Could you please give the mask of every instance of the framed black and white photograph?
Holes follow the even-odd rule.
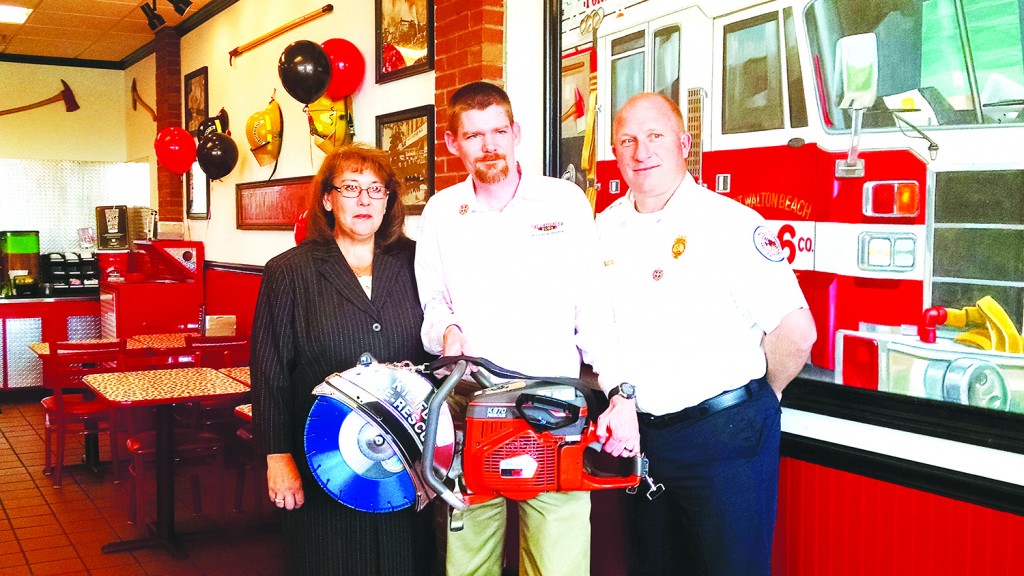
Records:
[[[184,128],[192,134],[196,135],[200,124],[208,117],[208,67],[202,67],[184,76]]]
[[[376,0],[376,59],[376,83],[383,83],[414,75],[433,69],[434,52],[433,45],[433,0]]]
[[[210,218],[209,204],[210,200],[210,181],[202,170],[198,162],[194,162],[191,168],[186,174],[185,182],[186,190],[186,215],[188,219],[197,220],[206,220]]]
[[[434,136],[435,126],[433,105],[426,105],[393,113],[377,116],[376,145],[389,155],[393,167],[400,183],[400,198],[407,208],[407,214],[420,214],[428,199],[434,190]]]

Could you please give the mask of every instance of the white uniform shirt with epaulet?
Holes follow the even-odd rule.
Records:
[[[657,415],[675,412],[765,375],[766,362],[762,346],[762,335],[775,329],[787,313],[808,306],[775,235],[760,215],[744,205],[699,186],[688,173],[664,209],[654,213],[637,213],[632,194],[628,193],[598,215],[598,230],[605,267],[613,290],[615,322],[620,344],[630,361],[627,381],[635,385],[639,410]]]
[[[523,175],[513,200],[500,212],[478,204],[471,178],[433,195],[424,209],[417,243],[416,276],[425,318],[422,333],[425,348],[432,353],[441,353],[444,329],[453,324],[459,325],[469,345],[466,354],[484,357],[504,367],[537,376],[578,376],[581,356],[599,372],[602,388],[608,389],[623,382],[615,348],[608,289],[600,280],[603,273],[592,212],[583,191],[566,181],[546,177]]]

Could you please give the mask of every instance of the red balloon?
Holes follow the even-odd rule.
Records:
[[[362,83],[365,71],[365,61],[362,55],[354,44],[347,40],[339,38],[332,38],[320,44],[330,60],[332,72],[330,82],[325,93],[327,97],[333,101],[340,100],[356,91]]]
[[[386,73],[394,71],[405,67],[405,59],[397,48],[389,43],[382,45],[381,68],[381,72]]]
[[[307,235],[307,231],[309,212],[310,211],[306,210],[301,213],[295,222],[293,235],[296,245],[300,245]]]
[[[189,170],[196,159],[197,149],[195,141],[190,133],[180,127],[168,127],[159,131],[154,142],[154,147],[158,163],[165,168],[176,174],[183,174]]]

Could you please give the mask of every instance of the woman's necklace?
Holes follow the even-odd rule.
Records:
[[[372,275],[372,261],[370,264],[363,266],[357,266],[350,263],[350,267],[354,273],[358,277],[364,277]]]

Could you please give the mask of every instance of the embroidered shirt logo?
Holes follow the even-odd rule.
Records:
[[[758,226],[754,231],[753,236],[753,240],[755,247],[762,256],[773,262],[780,262],[786,257],[780,243],[775,235],[770,230],[763,226]]]
[[[553,233],[556,231],[560,231],[559,229],[563,226],[563,222],[559,221],[552,222],[537,224],[535,224],[531,227],[540,235],[544,235]]]

